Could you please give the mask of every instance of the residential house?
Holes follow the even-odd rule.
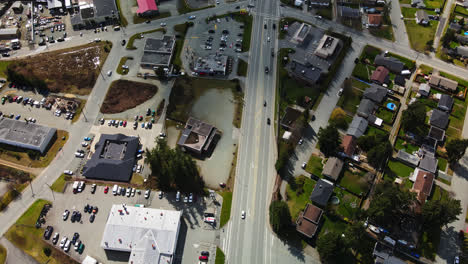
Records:
[[[137,11],[137,15],[140,16],[150,16],[157,15],[159,12],[157,5],[155,0],[137,0],[138,7]]]
[[[387,94],[388,91],[387,88],[375,84],[371,84],[371,86],[364,91],[363,97],[371,100],[375,102],[380,104],[385,98]]]
[[[442,142],[444,140],[445,134],[445,130],[439,128],[434,126],[431,126],[428,135],[428,137],[440,142]]]
[[[468,56],[468,47],[466,46],[459,46],[455,48],[455,51],[457,55],[463,58],[467,58]]]
[[[420,152],[426,153],[430,153],[433,156],[436,150],[438,141],[434,139],[429,137],[426,137],[422,139],[421,143]]]
[[[348,157],[352,157],[354,154],[357,143],[357,141],[355,137],[351,135],[345,135],[342,141],[342,142],[341,146],[343,147],[343,151]]]
[[[290,68],[289,66],[291,76],[301,81],[304,81],[310,84],[316,84],[319,80],[322,74],[322,70],[318,67],[312,65],[308,65],[295,60],[293,60],[290,65]]]
[[[367,128],[368,124],[368,122],[365,118],[355,115],[352,121],[347,130],[346,134],[354,137],[357,138],[361,137],[365,132]]]
[[[430,93],[430,87],[429,85],[425,83],[421,83],[419,86],[418,91],[418,93],[422,96],[428,97]]]
[[[400,75],[396,75],[394,79],[394,84],[404,87],[405,87],[406,83],[406,80],[404,76]]]
[[[418,166],[420,160],[418,156],[410,154],[403,150],[399,150],[396,157],[399,161],[401,161],[406,164],[411,166],[414,167]]]
[[[432,154],[425,152],[422,159],[420,161],[418,166],[419,168],[432,173],[436,173],[437,169],[438,159],[433,156]]]
[[[415,14],[416,19],[416,23],[422,25],[428,25],[429,23],[429,17],[425,10],[417,10]]]
[[[340,175],[343,167],[344,163],[343,161],[335,157],[330,157],[327,161],[322,171],[322,175],[334,181],[336,181]]]
[[[427,199],[430,195],[432,190],[434,179],[435,177],[433,173],[422,170],[418,168],[416,168],[413,174],[414,174],[415,180],[413,186],[411,190],[412,191],[416,192],[417,196],[416,197],[422,207]]]
[[[323,213],[323,210],[316,206],[312,204],[308,203],[305,208],[304,211],[300,212],[300,213],[296,221],[296,231],[300,233],[309,238],[311,238],[315,235]]]
[[[431,75],[430,79],[429,80],[429,85],[432,87],[441,89],[453,92],[455,92],[458,86],[458,82],[451,80],[447,78],[436,75]]]
[[[319,206],[323,207],[322,208],[326,206],[333,192],[334,188],[334,184],[331,182],[325,179],[322,179],[318,180],[311,194],[310,199],[311,201]]]
[[[450,23],[449,25],[449,29],[458,32],[462,29],[462,26],[460,24],[456,23]]]
[[[364,98],[365,99],[362,99],[360,104],[357,110],[357,114],[362,117],[365,118],[367,118],[374,113],[374,112],[378,107],[374,102],[368,99]]]
[[[329,7],[330,3],[330,0],[312,0],[308,3],[311,5],[315,7]]]
[[[462,44],[468,44],[468,36],[466,35],[456,35],[456,37],[457,41],[461,43]]]
[[[382,14],[368,14],[368,25],[371,27],[380,27],[382,24],[383,18]]]
[[[389,70],[382,66],[378,66],[374,72],[372,74],[370,78],[371,81],[380,85],[385,84],[387,84],[389,81]]]
[[[291,130],[294,128],[296,120],[302,115],[302,112],[296,109],[289,107],[287,107],[283,116],[280,122],[281,126],[285,129],[287,130]]]
[[[430,119],[430,124],[431,126],[435,126],[437,127],[445,130],[446,129],[449,122],[449,114],[445,112],[438,109],[433,109],[432,112]]]
[[[438,108],[444,111],[449,112],[451,111],[453,106],[454,100],[452,97],[446,94],[442,94],[439,100],[438,104]]]
[[[376,56],[374,60],[374,64],[377,66],[383,66],[390,70],[392,72],[400,75],[404,68],[404,64],[398,59],[393,57],[387,57],[383,55],[380,54]]]
[[[360,11],[359,9],[356,9],[345,6],[338,6],[338,11],[339,15],[343,18],[352,19],[360,19],[361,16]]]

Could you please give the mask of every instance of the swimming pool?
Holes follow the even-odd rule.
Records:
[[[396,107],[397,106],[393,103],[388,103],[387,106],[388,109],[394,111]]]
[[[465,34],[463,35],[468,35],[468,31],[463,33]]]

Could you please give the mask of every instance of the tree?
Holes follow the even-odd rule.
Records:
[[[440,228],[459,219],[457,215],[460,215],[462,211],[460,200],[457,200],[450,197],[445,198],[447,199],[434,200],[430,200],[425,203],[422,208],[422,216],[425,226],[429,228],[438,227]]]
[[[341,235],[335,231],[332,231],[318,237],[317,244],[317,249],[320,255],[320,259],[325,263],[333,262],[338,259],[345,254],[346,254],[347,248],[343,239]]]
[[[399,222],[403,214],[406,214],[410,207],[416,200],[414,193],[404,189],[400,189],[398,185],[394,185],[392,181],[386,180],[376,185],[374,193],[369,207],[366,214],[377,224],[385,227],[395,223]]]
[[[371,149],[376,145],[376,140],[375,135],[363,135],[357,139],[357,144],[359,147],[361,149],[366,152],[367,152]]]
[[[455,40],[456,38],[456,32],[454,30],[449,29],[446,33],[442,38],[442,43],[444,47],[448,48],[451,41]]]
[[[446,148],[448,159],[448,161],[452,164],[456,163],[465,153],[465,151],[468,146],[468,139],[454,139],[456,140],[451,140],[447,143]]]
[[[336,127],[344,130],[348,128],[348,123],[346,119],[347,118],[347,114],[346,113],[342,108],[338,107],[332,111],[330,119],[330,123],[335,125]]]
[[[431,49],[432,51],[434,41],[431,39],[427,41],[426,44],[425,49],[430,51]]]
[[[370,150],[368,151],[367,155],[368,163],[377,169],[380,169],[382,165],[392,153],[393,149],[391,144],[388,140],[385,142],[383,142],[377,145]]]
[[[332,155],[339,151],[340,149],[341,142],[339,134],[337,129],[335,125],[331,124],[328,125],[328,126],[324,128],[320,128],[318,134],[318,143],[320,147],[320,151],[327,157]]]
[[[289,209],[287,203],[283,201],[273,201],[270,205],[269,209],[269,213],[270,223],[272,227],[274,232],[278,234],[282,231],[283,231],[291,225],[291,217]]]
[[[459,25],[463,27],[465,22],[464,23],[464,18],[462,17],[458,22]]]
[[[417,101],[409,105],[407,109],[403,111],[401,122],[402,127],[406,131],[410,131],[418,135],[423,136],[427,135],[427,128],[425,125],[426,111],[424,103]]]
[[[51,250],[49,247],[43,247],[43,252],[48,258],[50,256],[52,251]]]
[[[361,257],[370,261],[362,261],[362,263],[373,263],[372,250],[371,250],[374,243],[372,239],[369,239],[365,228],[362,222],[354,222],[346,227],[344,234],[345,235],[344,240],[346,247],[351,248],[355,251],[361,254]]]

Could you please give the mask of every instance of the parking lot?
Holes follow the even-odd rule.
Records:
[[[184,203],[183,199],[176,203],[174,193],[164,194],[163,199],[159,199],[156,191],[152,191],[149,199],[144,199],[144,190],[140,193],[129,197],[112,195],[112,184],[108,194],[104,193],[104,186],[97,186],[96,194],[91,194],[91,188],[88,184],[81,193],[73,194],[71,184],[69,184],[64,194],[55,193],[52,208],[47,215],[45,224],[53,226],[55,232],[59,232],[59,243],[63,236],[73,237],[74,232],[79,232],[79,238],[85,246],[84,252],[80,255],[72,248],[68,253],[77,260],[82,261],[86,255],[94,256],[99,262],[108,263],[119,263],[128,262],[129,253],[111,252],[105,252],[100,245],[105,224],[112,204],[124,203],[130,205],[141,204],[147,207],[169,210],[183,210],[183,216],[175,259],[175,263],[196,263],[201,251],[210,251],[210,256],[214,256],[216,250],[214,243],[216,235],[213,226],[203,222],[203,213],[209,208],[216,208],[216,215],[219,221],[219,213],[221,204],[215,205],[211,199],[196,196],[193,203]],[[83,212],[86,204],[99,207],[93,224],[89,220],[91,214]],[[70,216],[74,209],[82,213],[81,221],[71,223]],[[62,216],[66,209],[70,211],[70,215],[65,222]],[[208,262],[214,264],[214,257]]]

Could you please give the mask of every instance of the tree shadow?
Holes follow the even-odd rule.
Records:
[[[454,230],[454,227],[449,227],[441,231],[440,237],[440,241],[438,251],[438,256],[442,259],[446,260],[446,263],[450,263],[452,261],[459,251],[459,245],[458,230]]]

